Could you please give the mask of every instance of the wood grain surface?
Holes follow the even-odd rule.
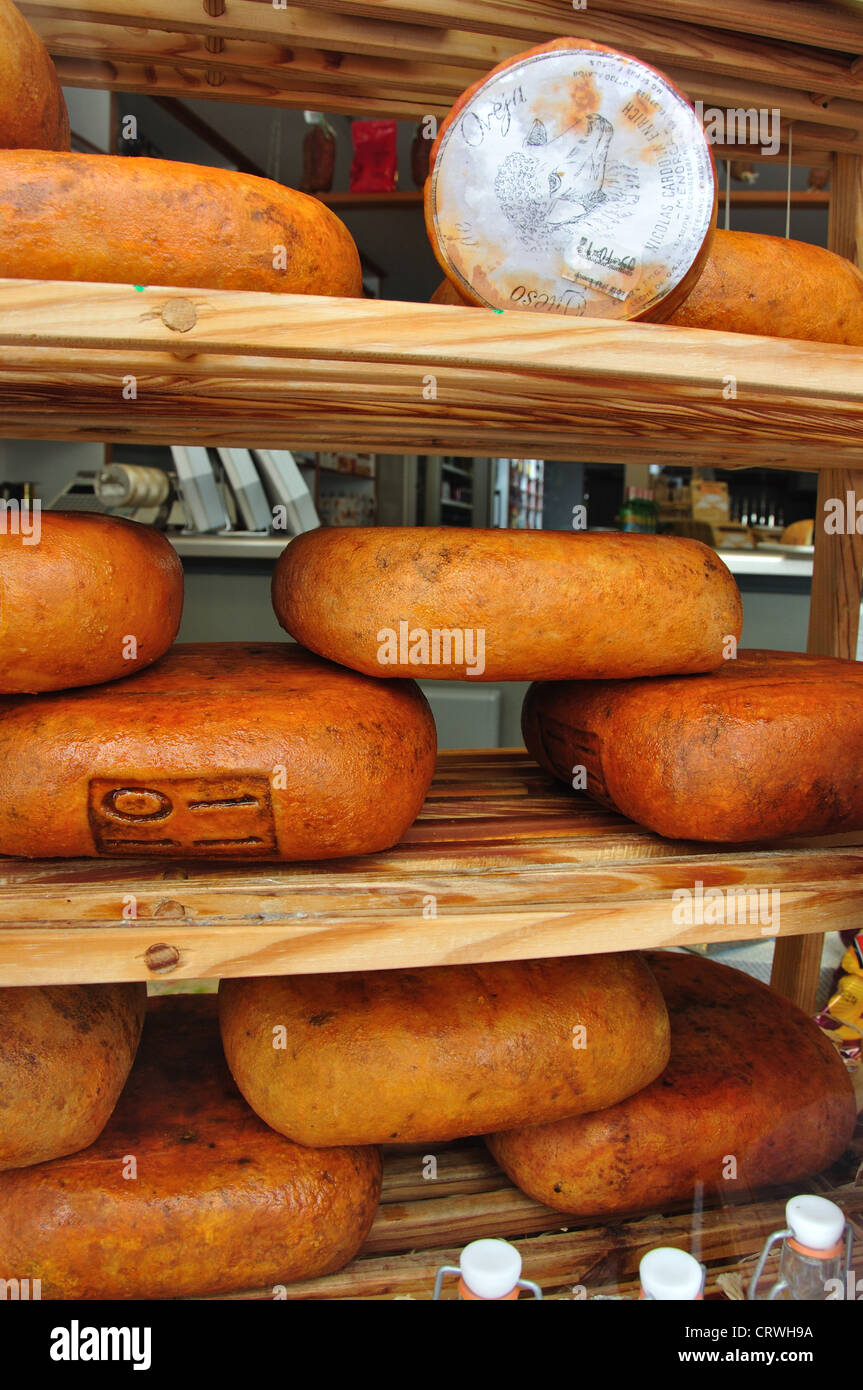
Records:
[[[675,923],[673,891],[682,887],[780,889],[780,936],[857,926],[863,873],[863,834],[718,849],[661,839],[561,786],[517,749],[486,752],[443,752],[425,807],[400,845],[384,854],[318,864],[250,865],[150,859],[0,861],[0,985],[199,978],[381,968],[544,957],[757,937],[763,929],[750,921],[690,926]]]
[[[715,7],[699,0],[681,4],[636,0],[593,3],[574,17],[560,0],[461,1],[455,13],[450,0],[327,0],[315,6],[292,3],[279,9],[250,0],[236,0],[220,15],[209,15],[194,1],[94,0],[84,9],[65,0],[25,0],[21,7],[47,45],[65,84],[283,105],[305,107],[314,96],[330,111],[365,115],[442,116],[462,90],[502,60],[566,32],[629,53],[662,70],[692,98],[723,107],[779,108],[784,129],[794,121],[797,146],[819,141],[818,124],[831,128],[831,149],[857,150],[861,143],[863,76],[853,65],[853,56],[863,51],[863,19],[838,6],[785,1],[780,20],[769,0]]]
[[[500,454],[608,461],[693,461],[707,465],[863,468],[863,349],[646,324],[579,319],[568,316],[383,301],[0,279],[0,415],[6,435],[25,437],[256,446],[354,447],[358,438],[373,452]],[[193,326],[181,334],[170,327],[171,307],[179,300],[195,312]],[[123,399],[129,377],[137,381],[137,398]],[[733,377],[736,397],[725,389]]]

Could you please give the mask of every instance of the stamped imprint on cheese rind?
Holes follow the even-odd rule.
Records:
[[[261,857],[278,851],[268,778],[252,774],[229,777],[156,777],[147,781],[94,778],[89,783],[88,814],[96,852],[101,855],[187,854],[210,858]]]
[[[434,233],[449,272],[470,294],[492,308],[514,307],[600,317],[634,317],[663,299],[678,286],[700,255],[713,222],[716,182],[708,145],[692,107],[660,73],[622,54],[575,48],[540,51],[491,76],[444,131],[432,168],[430,200]]]

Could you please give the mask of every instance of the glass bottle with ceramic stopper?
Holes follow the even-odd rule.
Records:
[[[786,1205],[787,1228],[772,1233],[765,1242],[748,1289],[748,1300],[757,1300],[758,1287],[770,1250],[777,1241],[782,1241],[779,1263],[779,1277],[766,1294],[766,1300],[817,1301],[843,1296],[851,1259],[852,1238],[843,1213],[835,1203],[817,1195],[803,1194],[791,1198]]]
[[[699,1301],[703,1299],[705,1271],[703,1266],[688,1252],[672,1247],[658,1247],[644,1255],[639,1266],[642,1299],[661,1301]]]
[[[542,1293],[539,1285],[521,1278],[522,1261],[519,1251],[506,1241],[499,1239],[481,1239],[468,1244],[461,1253],[459,1266],[442,1266],[437,1270],[432,1300],[440,1300],[443,1281],[446,1275],[459,1275],[458,1296],[460,1301],[508,1301],[518,1299],[520,1290],[524,1288],[530,1290],[535,1298],[542,1299]]]

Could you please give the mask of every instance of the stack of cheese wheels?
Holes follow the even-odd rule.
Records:
[[[98,1141],[72,1161],[61,1159],[0,1176],[0,1269],[41,1280],[42,1299],[158,1299],[251,1291],[273,1298],[277,1286],[331,1272],[346,1264],[362,1245],[378,1206],[382,1161],[376,1148],[309,1149],[297,1146],[265,1126],[241,1099],[225,1067],[212,998],[151,1000],[140,1053],[116,1110]]]
[[[12,0],[0,0],[0,149],[38,149],[65,151],[69,149],[70,133],[68,114],[55,68],[45,47]]]
[[[852,1084],[837,1051],[807,1015],[769,988],[731,968],[688,953],[649,952],[645,955],[664,995],[671,1019],[671,1059],[663,1075],[645,1089],[614,1107],[548,1125],[512,1128],[487,1140],[491,1152],[512,1181],[532,1198],[560,1211],[602,1219],[693,1200],[699,1189],[719,1197],[797,1181],[816,1173],[840,1156],[855,1130],[856,1108]]]
[[[0,989],[0,1170],[21,1168],[75,1153],[94,1142],[108,1121],[132,1066],[142,1027],[146,1002],[146,985],[133,983],[66,986],[19,986]],[[8,1271],[27,1266],[0,1263]]]
[[[573,767],[584,767],[587,792],[597,801],[670,838],[733,842],[795,834],[824,834],[863,828],[863,663],[780,652],[742,650],[711,675],[610,682],[554,682],[533,684],[524,700],[522,727],[528,751],[544,767],[572,787]]]
[[[432,247],[448,278],[473,302],[490,306],[619,318],[666,318],[690,291],[706,258],[716,217],[716,180],[710,148],[690,102],[661,73],[632,57],[573,36],[559,39],[504,61],[462,95],[443,122],[432,150],[425,190],[426,223]]]
[[[668,1014],[652,974],[637,953],[345,974],[222,980],[220,992],[221,1031],[228,1065],[248,1104],[275,1130],[304,1145],[339,1145],[439,1141],[586,1112],[614,1103],[648,1085],[666,1066],[669,1049]]]
[[[863,275],[849,260],[819,246],[773,236],[717,229],[704,269],[689,295],[667,321],[674,326],[861,346],[863,342]],[[465,306],[473,304],[450,280],[445,279],[431,297],[434,303]]]
[[[155,666],[125,680],[85,690],[3,701],[0,725],[0,853],[26,856],[138,856],[294,860],[369,853],[392,845],[417,816],[432,775],[436,751],[436,728],[425,698],[412,682],[374,681],[332,665],[287,644],[211,644],[177,646]]]
[[[358,296],[361,292],[361,268],[357,248],[345,225],[320,200],[262,178],[226,170],[155,159],[15,150],[0,152],[0,265],[5,276],[17,277],[303,294]]]
[[[636,534],[539,532],[447,528],[328,528],[303,534],[290,542],[278,561],[273,581],[273,603],[281,625],[300,643],[323,656],[372,676],[408,676],[448,680],[514,680],[622,677],[708,671],[720,666],[729,638],[740,636],[742,603],[732,575],[713,550],[693,540]]]
[[[130,675],[160,658],[176,637],[182,613],[183,571],[173,547],[157,529],[122,519],[93,514],[38,511],[23,504],[19,513],[8,512],[0,536],[0,693],[35,693],[98,683]]]

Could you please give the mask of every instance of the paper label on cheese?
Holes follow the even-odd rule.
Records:
[[[693,109],[664,77],[638,61],[611,51],[571,48],[540,51],[491,76],[443,132],[431,172],[430,199],[432,231],[453,279],[486,305],[602,317],[634,318],[665,298],[688,273],[703,247],[713,219],[715,179],[708,145]]]

